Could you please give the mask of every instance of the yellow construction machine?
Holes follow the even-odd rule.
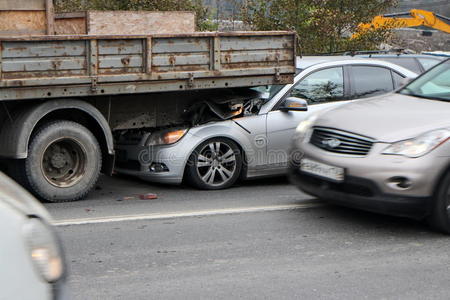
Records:
[[[382,28],[391,29],[395,28],[416,27],[422,26],[435,29],[443,32],[450,33],[450,18],[424,10],[418,9],[413,9],[408,12],[381,15],[373,18],[372,22],[359,24],[357,32],[352,35],[352,40],[372,30],[376,30]]]

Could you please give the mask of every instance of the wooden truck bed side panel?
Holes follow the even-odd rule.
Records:
[[[78,89],[77,93],[84,95],[106,94],[116,92],[126,86],[134,85],[133,89],[141,92],[166,91],[180,90],[194,88],[203,88],[209,79],[211,87],[223,87],[215,85],[216,79],[228,79],[231,86],[245,86],[237,79],[245,77],[255,77],[253,85],[258,85],[257,77],[272,75],[272,80],[265,79],[263,84],[286,83],[291,81],[295,71],[295,34],[288,32],[243,32],[241,33],[201,33],[170,35],[136,36],[53,36],[4,38],[0,39],[0,100],[22,99],[25,94],[28,99],[33,96],[31,91],[37,87],[46,90],[47,97],[57,97],[53,90],[60,88],[72,89],[77,85],[89,85],[90,89]],[[168,84],[165,90],[162,81],[171,81],[172,85]],[[118,86],[112,89],[106,89],[106,84]],[[199,79],[202,83],[201,87],[195,84]],[[43,95],[39,93],[34,97],[39,99]],[[249,85],[252,81],[246,80],[244,84]],[[156,90],[149,86],[158,86]]]

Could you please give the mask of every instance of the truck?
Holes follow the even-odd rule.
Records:
[[[0,167],[39,198],[52,202],[76,201],[82,199],[95,187],[100,173],[111,175],[114,169],[115,159],[114,132],[166,126],[175,123],[181,112],[179,102],[205,97],[211,90],[292,83],[295,73],[296,33],[286,31],[266,32],[199,32],[170,34],[124,35],[6,35],[0,36],[0,134]]]

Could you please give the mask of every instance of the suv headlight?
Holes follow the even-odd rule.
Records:
[[[382,152],[382,154],[391,155],[400,155],[409,157],[414,158],[420,157],[430,152],[445,142],[450,138],[450,130],[446,129],[440,129],[438,130],[430,131],[415,138],[407,140],[397,142],[392,144]]]
[[[188,130],[186,129],[181,129],[173,130],[175,129],[171,129],[169,130],[162,131],[156,132],[151,134],[147,140],[145,145],[148,146],[162,145],[166,145],[173,144],[177,142],[186,134]]]
[[[38,274],[40,274],[44,280],[50,283],[58,281],[64,275],[64,264],[62,256],[62,251],[58,240],[51,227],[38,218],[30,218],[25,224],[23,228],[23,232],[29,251],[32,262]]]

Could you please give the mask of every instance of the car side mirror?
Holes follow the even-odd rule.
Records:
[[[285,112],[292,111],[308,111],[308,104],[306,100],[304,99],[293,97],[289,97],[284,100],[283,104],[279,107],[280,110]]]

